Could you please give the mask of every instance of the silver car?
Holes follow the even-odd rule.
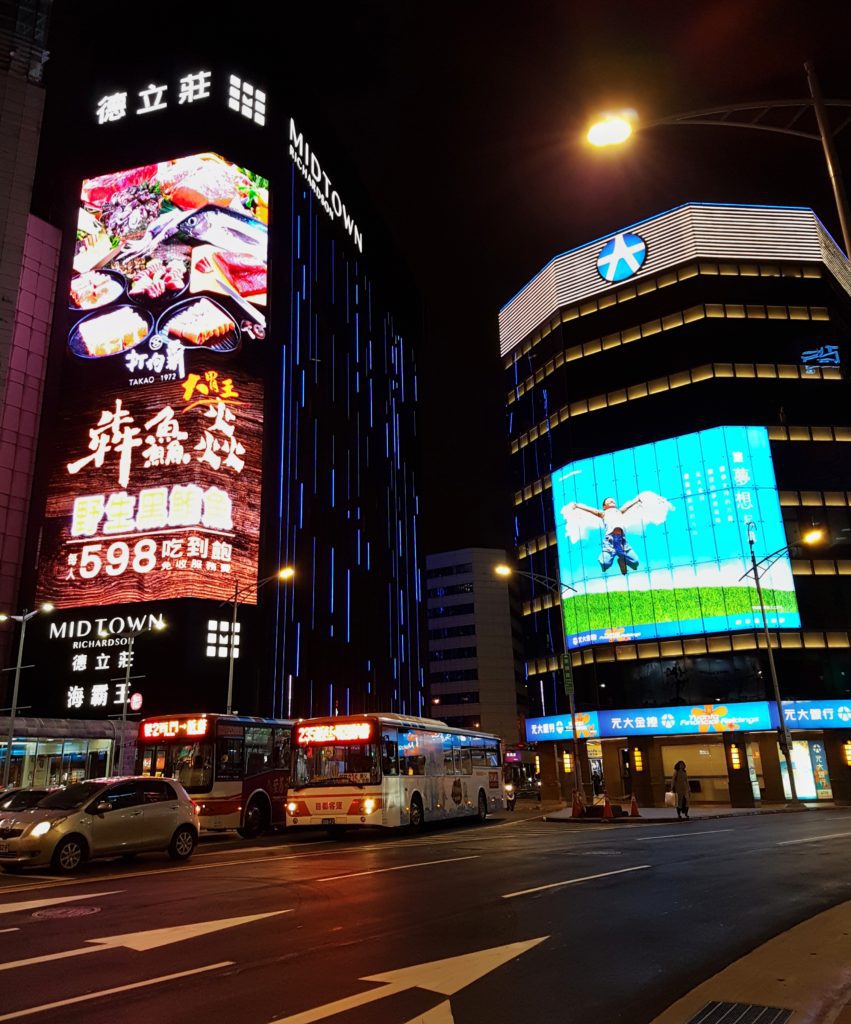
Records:
[[[187,860],[193,854],[199,831],[199,819],[197,807],[180,784],[170,780],[147,777],[126,777],[94,780],[74,784],[45,796],[36,807],[11,813],[0,813],[0,864],[8,872],[30,866],[39,867],[49,865],[58,873],[71,873],[80,869],[90,857],[122,855],[128,859],[144,851],[167,851],[174,860]]]

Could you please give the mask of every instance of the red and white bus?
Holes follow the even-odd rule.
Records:
[[[170,715],[143,720],[140,725],[137,753],[138,774],[172,778],[181,783],[199,806],[202,830],[236,829],[245,839],[285,823],[285,807],[291,764],[292,721],[218,714],[199,713]]]
[[[390,828],[404,826],[415,832],[426,822],[476,815],[483,822],[489,812],[504,809],[504,788],[500,737],[488,734],[453,728],[437,720],[388,714],[370,714],[297,721],[293,727],[293,765],[287,808],[287,827],[324,826],[335,834],[348,827],[377,826]]]

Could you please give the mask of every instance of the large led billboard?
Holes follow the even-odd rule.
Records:
[[[242,601],[255,601],[251,580],[256,580],[260,521],[263,391],[259,364],[266,334],[268,181],[212,153],[202,153],[101,176],[83,181],[67,307],[58,317],[64,347],[59,405],[49,456],[50,474],[39,556],[38,595],[65,608],[188,597],[223,599],[232,594],[236,577],[246,589]]]
[[[563,610],[568,647],[755,628],[763,626],[754,576],[741,577],[749,568],[748,524],[755,530],[758,558],[780,552],[760,568],[767,622],[771,628],[795,628],[800,624],[767,431],[764,427],[723,426],[569,463],[552,474],[552,497],[556,523]]]

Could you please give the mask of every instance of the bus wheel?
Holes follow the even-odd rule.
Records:
[[[487,798],[484,792],[480,789],[478,799],[477,815],[479,823],[482,823],[486,820],[488,812],[488,807]]]
[[[422,803],[419,796],[415,795],[411,800],[409,822],[409,831],[415,833],[422,830],[424,823],[424,815]]]
[[[270,816],[265,802],[258,798],[253,798],[249,804],[245,813],[243,826],[237,829],[238,834],[243,838],[248,839],[256,837],[268,829]]]

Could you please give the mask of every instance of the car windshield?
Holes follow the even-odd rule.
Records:
[[[43,798],[38,804],[38,808],[57,810],[72,810],[80,807],[89,800],[97,793],[104,788],[102,783],[86,782],[71,785],[64,789],[51,794]]]
[[[6,796],[0,799],[0,810],[20,810],[36,806],[41,799],[46,795],[47,791],[43,790],[23,790]]]

